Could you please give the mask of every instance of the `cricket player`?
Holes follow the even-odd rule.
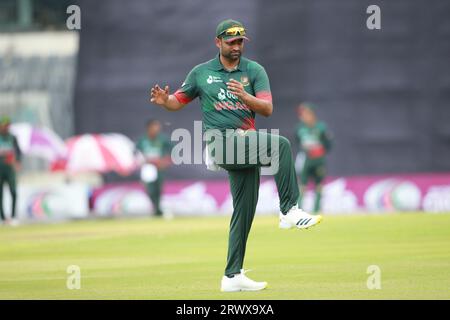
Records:
[[[302,203],[302,197],[304,194],[309,180],[313,180],[315,187],[314,214],[320,211],[322,184],[326,174],[326,163],[325,158],[327,153],[330,151],[332,143],[331,135],[328,131],[325,123],[317,120],[313,105],[309,103],[302,103],[297,108],[297,113],[300,121],[296,128],[296,139],[300,150],[297,156],[296,161],[297,174],[300,181],[300,189],[299,206],[301,209]]]
[[[265,288],[268,283],[254,281],[247,277],[243,268],[247,240],[254,216],[258,199],[261,166],[265,165],[261,159],[269,153],[272,161],[280,163],[278,170],[274,175],[279,195],[280,205],[280,216],[279,227],[287,229],[295,227],[301,229],[308,228],[320,222],[323,217],[310,215],[298,208],[299,192],[290,143],[285,137],[255,131],[255,114],[267,117],[272,114],[273,106],[268,76],[264,68],[256,62],[243,57],[244,40],[248,40],[244,26],[240,22],[230,19],[221,22],[216,29],[215,43],[219,51],[216,57],[193,68],[189,73],[180,88],[175,93],[170,94],[168,85],[163,88],[156,84],[151,90],[151,102],[161,106],[170,111],[179,110],[198,96],[200,98],[203,117],[203,128],[205,132],[211,131],[220,133],[216,138],[223,142],[225,154],[232,152],[227,146],[230,141],[238,143],[230,143],[233,149],[240,143],[244,143],[246,149],[234,151],[231,161],[225,161],[218,165],[227,171],[233,200],[233,212],[230,224],[227,262],[224,275],[221,282],[221,292],[241,291],[257,291]],[[271,139],[276,140],[278,147],[272,149],[272,145],[262,143]],[[245,157],[245,164],[236,160],[237,154]],[[256,163],[248,160],[256,158]]]
[[[20,169],[21,153],[16,137],[9,133],[9,129],[11,121],[8,117],[2,117],[0,120],[0,218],[3,224],[9,223],[16,226],[19,222],[15,219],[17,194],[16,193],[16,170]],[[11,220],[6,219],[3,208],[3,188],[5,181],[9,188],[12,200],[11,205]]]
[[[160,206],[160,201],[162,192],[164,177],[164,171],[172,164],[170,155],[171,151],[171,143],[168,137],[161,133],[161,125],[159,121],[155,119],[152,119],[147,122],[146,129],[146,135],[140,138],[136,144],[136,148],[141,152],[145,160],[145,163],[141,169],[141,178],[145,185],[146,191],[151,200],[154,207],[154,212],[155,216],[160,217],[164,214]]]

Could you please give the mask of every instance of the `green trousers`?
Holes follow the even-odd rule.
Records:
[[[284,137],[256,131],[236,131],[232,134],[223,138],[223,148],[213,153],[214,158],[226,159],[226,154],[230,152],[230,147],[226,145],[234,140],[234,156],[232,161],[218,162],[219,166],[227,170],[230,184],[231,193],[233,200],[233,212],[230,224],[227,263],[224,275],[228,276],[239,273],[243,266],[247,241],[257,206],[261,171],[261,167],[276,163],[278,163],[278,169],[274,174],[280,202],[280,212],[285,213],[298,203],[299,194],[290,142]],[[244,163],[237,162],[239,157],[244,158]],[[246,149],[239,148],[244,145]],[[224,154],[219,154],[222,149]]]
[[[314,181],[315,187],[314,213],[319,212],[321,207],[322,183],[325,178],[326,172],[326,168],[325,159],[326,158],[322,157],[317,159],[306,159],[302,170],[300,174],[300,181],[301,187],[300,186],[301,191],[298,203],[300,208],[302,205],[302,196],[310,179]]]
[[[158,175],[156,180],[152,182],[148,183],[145,184],[146,190],[146,191],[152,202],[155,211],[154,212],[156,216],[162,216],[163,213],[160,207],[160,202],[161,196],[164,177],[163,176],[163,172],[160,170],[158,170]]]
[[[3,187],[5,183],[9,186],[10,191],[12,200],[11,217],[14,218],[15,216],[16,202],[17,198],[16,189],[16,175],[15,171],[13,167],[8,165],[0,165],[0,219],[5,220],[3,205]]]

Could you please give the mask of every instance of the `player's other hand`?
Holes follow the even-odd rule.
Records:
[[[169,96],[169,87],[167,86],[166,85],[164,89],[160,88],[158,84],[151,88],[150,97],[150,102],[160,105],[164,105],[168,100]]]
[[[239,98],[242,99],[247,93],[244,88],[242,84],[238,81],[233,79],[229,79],[231,80],[225,84],[227,84],[228,91],[229,90],[235,95]]]

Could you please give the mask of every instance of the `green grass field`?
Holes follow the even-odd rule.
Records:
[[[254,270],[247,275],[256,280],[269,281],[269,289],[254,293],[220,293],[219,285],[225,263],[229,217],[189,218],[162,220],[143,218],[100,220],[0,228],[0,299],[384,299],[450,299],[450,214],[416,214],[326,216],[320,225],[309,230],[278,230],[276,216],[256,217],[247,247],[246,268]],[[69,290],[66,286],[68,265],[78,265],[81,269],[81,290]],[[381,270],[381,289],[369,290],[366,286],[368,265],[378,265]]]

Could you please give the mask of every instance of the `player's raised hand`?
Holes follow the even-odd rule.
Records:
[[[156,85],[151,89],[150,96],[150,101],[153,103],[160,105],[165,105],[168,100],[169,96],[169,87],[167,86],[163,89],[158,86],[160,85]]]
[[[227,84],[228,91],[229,90],[235,95],[239,98],[242,99],[247,93],[244,88],[242,84],[238,81],[233,79],[229,79],[231,80],[225,84]]]

